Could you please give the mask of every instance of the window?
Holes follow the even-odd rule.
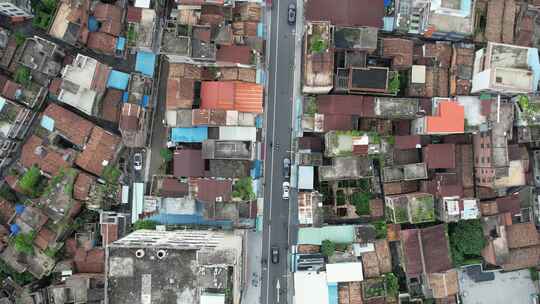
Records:
[[[486,157],[488,164],[490,161],[490,157]]]
[[[496,77],[496,83],[502,83],[503,81],[502,77]]]
[[[485,163],[485,158],[483,157],[481,157],[481,163]]]
[[[482,142],[481,146],[482,150],[484,148],[484,144]]]

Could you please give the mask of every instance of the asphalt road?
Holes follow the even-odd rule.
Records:
[[[273,0],[270,21],[271,27],[268,42],[268,79],[266,109],[266,124],[264,216],[264,226],[262,256],[267,262],[267,269],[263,269],[262,278],[261,303],[266,304],[287,303],[287,285],[289,234],[289,200],[282,200],[283,166],[283,159],[290,156],[291,142],[294,53],[294,26],[289,25],[287,21],[287,13],[288,5],[293,1],[285,0]],[[270,248],[274,246],[279,247],[280,259],[278,264],[271,263]],[[295,201],[295,197],[291,195],[291,201]],[[276,289],[279,281],[280,289]]]

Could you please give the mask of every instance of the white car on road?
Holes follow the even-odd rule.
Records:
[[[284,200],[290,199],[289,198],[289,190],[290,186],[289,182],[285,181],[284,181],[282,185],[283,190],[283,194],[282,196]]]

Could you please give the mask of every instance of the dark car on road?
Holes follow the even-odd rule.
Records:
[[[279,251],[278,247],[274,246],[272,247],[271,248],[271,259],[273,264],[278,264],[279,262]]]
[[[291,25],[295,24],[296,20],[296,4],[294,3],[290,3],[288,7],[288,23]]]
[[[284,178],[288,179],[290,175],[290,166],[291,162],[289,158],[284,158],[283,161],[283,172]]]

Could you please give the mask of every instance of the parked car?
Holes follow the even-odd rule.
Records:
[[[289,158],[284,158],[283,161],[283,172],[284,178],[288,179],[290,176],[290,168],[291,162]]]
[[[290,185],[288,181],[284,181],[282,185],[283,189],[283,195],[282,195],[284,200],[290,199],[289,198],[289,191]]]
[[[271,249],[271,259],[273,264],[278,264],[279,262],[279,250],[277,246],[272,246]]]
[[[288,22],[290,25],[294,25],[296,21],[296,4],[294,3],[290,3],[288,7]]]
[[[142,169],[142,154],[138,152],[134,154],[133,161],[134,165],[134,169],[138,171]]]

